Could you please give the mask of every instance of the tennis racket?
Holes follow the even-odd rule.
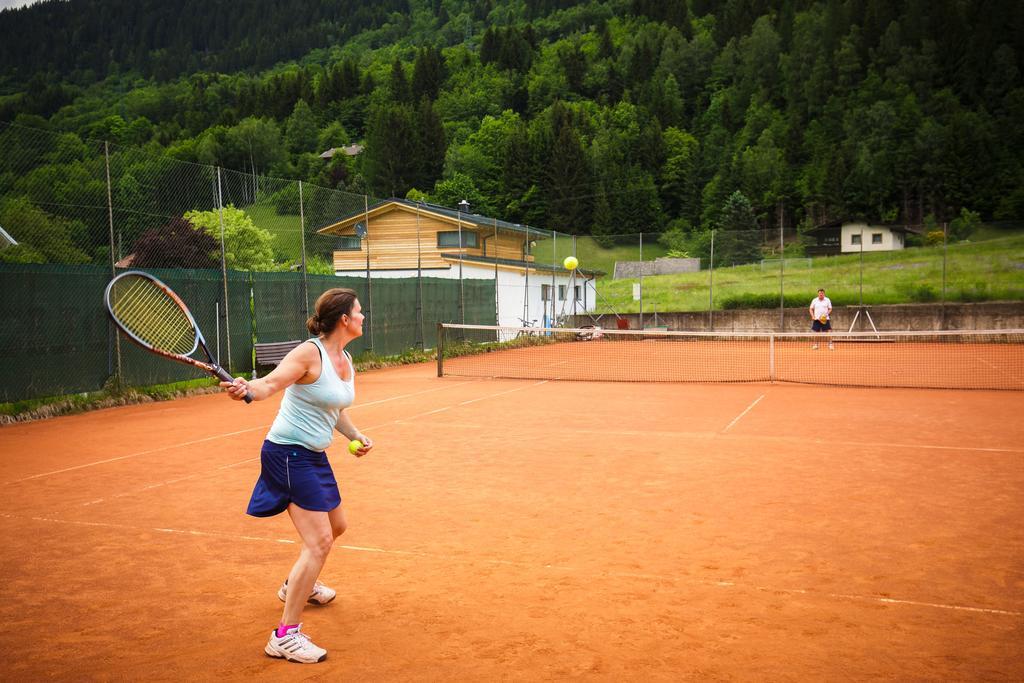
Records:
[[[825,313],[819,317],[819,319],[820,323],[824,325],[828,322],[828,317]]]
[[[234,378],[215,362],[192,315],[182,299],[165,284],[151,275],[140,271],[128,271],[117,276],[108,284],[104,296],[107,309],[116,326],[132,341],[146,350],[163,357],[201,369],[226,382],[233,382]],[[200,346],[207,357],[207,363],[190,357]],[[252,396],[249,392],[244,399],[246,403],[252,403]]]

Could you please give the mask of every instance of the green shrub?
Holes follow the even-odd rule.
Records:
[[[911,301],[924,303],[937,301],[940,297],[938,292],[932,287],[926,284],[921,284],[914,288],[911,293]]]
[[[727,297],[720,302],[721,308],[725,310],[754,309],[771,309],[779,307],[780,298],[777,293],[745,293]],[[808,302],[807,298],[786,295],[784,299],[786,308],[805,307]]]

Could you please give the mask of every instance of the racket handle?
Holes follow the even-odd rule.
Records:
[[[213,367],[213,373],[220,379],[226,382],[233,383],[234,379],[229,373],[219,366],[215,365]],[[245,403],[250,404],[254,400],[251,392],[248,392],[244,398]]]

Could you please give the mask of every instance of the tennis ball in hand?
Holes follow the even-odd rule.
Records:
[[[573,256],[569,256],[564,259],[563,264],[565,268],[569,270],[573,270],[577,268],[579,264],[578,259]]]
[[[364,447],[364,444],[360,440],[356,439],[351,441],[348,445],[348,449],[351,454],[356,454],[358,450]]]

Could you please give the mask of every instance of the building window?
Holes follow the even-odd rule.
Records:
[[[851,234],[851,244],[854,245],[860,245],[861,243],[861,234],[857,233],[858,234]]]
[[[872,236],[872,244],[882,244],[882,233],[873,233]]]
[[[575,301],[582,301],[581,292],[581,286],[579,285],[575,285],[574,288],[574,293]]]
[[[558,300],[563,301],[566,299],[566,295],[567,285],[558,285]]]
[[[361,239],[357,236],[343,236],[338,238],[335,249],[339,251],[361,251]]]
[[[551,301],[551,295],[552,291],[551,285],[547,284],[541,284],[541,295],[542,301],[546,302]]]
[[[444,231],[437,233],[437,247],[459,247],[459,231]],[[462,247],[474,248],[478,248],[478,234],[472,231],[464,230],[461,232],[462,240]]]

